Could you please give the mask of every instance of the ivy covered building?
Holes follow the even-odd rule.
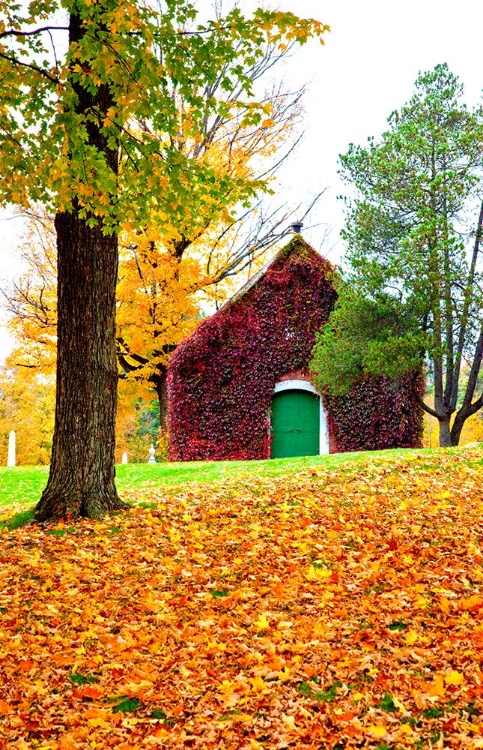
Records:
[[[331,282],[332,266],[296,234],[288,245],[211,318],[207,319],[177,348],[170,362],[168,377],[170,460],[266,459],[272,457],[319,454],[333,452],[419,446],[422,432],[422,415],[406,382],[395,383],[379,377],[360,381],[346,397],[322,398],[310,382],[308,367],[316,331],[327,321],[337,297]]]

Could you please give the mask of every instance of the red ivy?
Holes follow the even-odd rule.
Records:
[[[413,375],[407,375],[399,381],[394,381],[381,377],[372,377],[361,381],[353,386],[349,394],[343,397],[325,397],[324,402],[330,414],[335,441],[340,451],[374,450],[401,447],[420,447],[422,443],[423,423],[423,413],[412,395],[412,385]],[[424,380],[420,376],[416,382],[420,396],[424,394]]]
[[[297,236],[283,250],[254,287],[232,300],[212,317],[206,320],[177,348],[170,362],[168,378],[169,400],[170,460],[264,459],[270,457],[269,415],[275,384],[288,372],[307,369],[316,332],[328,319],[337,297],[330,279],[333,269],[329,262],[317,254],[302,238]],[[358,385],[347,399],[330,399],[330,417],[339,450],[419,445],[422,421],[407,390],[381,380]]]

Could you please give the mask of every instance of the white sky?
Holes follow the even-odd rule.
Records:
[[[418,72],[430,70],[438,63],[447,62],[452,72],[459,76],[465,86],[467,104],[474,105],[480,102],[483,85],[483,68],[481,64],[481,38],[483,26],[483,2],[475,0],[407,0],[403,3],[386,0],[281,0],[275,5],[283,10],[291,10],[301,16],[312,17],[330,25],[333,31],[325,36],[326,44],[310,43],[286,64],[285,77],[297,84],[311,82],[305,105],[306,112],[305,137],[296,154],[280,174],[280,191],[284,199],[296,203],[306,200],[323,188],[328,188],[312,221],[324,222],[333,227],[329,244],[321,248],[323,226],[304,234],[314,247],[323,251],[334,262],[339,262],[343,248],[337,236],[343,222],[341,207],[336,198],[344,189],[337,177],[337,155],[346,151],[350,142],[363,143],[369,136],[383,133],[388,115],[403,104],[411,95]],[[0,279],[10,277],[16,269],[15,249],[21,230],[19,219],[12,219],[12,211],[0,213]],[[0,317],[0,362],[8,352],[10,344]],[[244,7],[247,0],[241,0],[240,5]]]

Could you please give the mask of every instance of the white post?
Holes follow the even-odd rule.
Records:
[[[128,456],[127,452],[124,452],[122,455],[122,464],[127,464],[128,462]]]
[[[155,454],[155,450],[154,445],[151,445],[149,452],[150,458],[149,456],[148,463],[152,464],[155,463],[156,463]]]
[[[8,455],[7,466],[10,467],[15,467],[16,463],[16,436],[15,431],[12,430],[9,435]]]

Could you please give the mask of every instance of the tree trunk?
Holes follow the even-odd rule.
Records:
[[[51,464],[48,483],[35,510],[35,518],[39,521],[63,518],[96,517],[126,506],[120,500],[116,491],[114,458],[117,375],[115,340],[115,298],[118,263],[118,242],[116,233],[103,234],[101,217],[94,226],[88,226],[87,219],[79,217],[79,204],[74,199],[69,211],[58,213],[55,219],[58,256],[58,341],[56,408]],[[116,145],[108,143],[102,131],[103,119],[113,103],[112,91],[107,83],[83,86],[73,73],[72,86],[76,96],[73,108],[81,128],[85,122],[86,140],[115,175],[118,171],[118,151]],[[80,42],[87,30],[79,15],[72,13],[69,18],[69,44]],[[80,174],[77,179],[80,184],[84,178]]]
[[[439,443],[440,447],[451,447],[452,445],[450,426],[450,416],[446,416],[442,418],[438,418],[439,424]]]
[[[153,384],[157,395],[159,406],[160,429],[161,433],[166,433],[168,429],[168,402],[167,379],[167,366],[158,365],[154,374],[150,378],[150,380]]]
[[[57,214],[55,221],[58,252],[58,356],[55,424],[50,473],[47,486],[35,511],[35,517],[38,521],[70,517],[96,517],[126,506],[119,500],[114,481],[115,418],[116,406],[117,374],[115,347],[115,296],[118,256],[116,235],[103,236],[100,226],[90,228],[75,212]]]

